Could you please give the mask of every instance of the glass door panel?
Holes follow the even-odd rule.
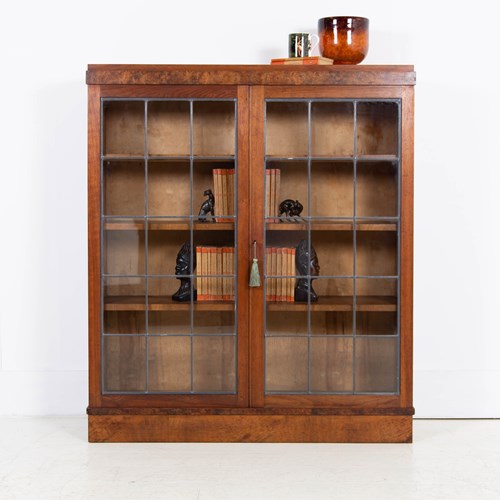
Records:
[[[213,335],[203,336],[193,337],[193,392],[198,393],[234,393],[236,389],[236,340],[235,335]]]
[[[334,279],[319,277],[312,282],[315,293],[318,295],[318,301],[310,304],[310,324],[309,331],[311,336],[337,335],[350,336],[354,335],[354,281],[352,278],[342,279]]]
[[[190,143],[191,139],[190,128],[191,115],[189,101],[164,100],[162,101],[152,101],[148,103],[148,113],[147,120],[148,156],[180,156],[189,157],[191,148]]]
[[[265,214],[268,219],[267,222],[278,222],[284,224],[304,222],[302,217],[309,213],[309,199],[307,179],[308,179],[308,167],[307,162],[295,159],[287,161],[274,161],[270,159],[266,163],[265,178]],[[292,227],[287,228],[292,230]]]
[[[133,335],[146,335],[146,286],[144,278],[136,277],[108,277],[103,279],[103,323],[102,327],[104,335],[124,334]]]
[[[397,157],[399,149],[399,103],[388,101],[359,101],[356,107],[356,153],[358,158],[365,156],[392,156]]]
[[[234,101],[209,101],[199,100],[193,102],[193,128],[192,132],[193,150],[193,155],[202,157],[211,156],[222,157],[235,155],[235,147],[236,143],[235,138],[236,122],[235,105]]]
[[[148,368],[148,388],[150,392],[170,393],[185,393],[191,391],[191,361],[192,357],[191,352],[192,347],[189,335],[170,335],[168,336],[153,336],[149,339]]]
[[[355,374],[355,393],[394,393],[398,391],[399,382],[398,351],[398,345],[397,338],[359,337],[355,338],[355,361],[356,365]]]
[[[146,336],[124,335],[103,336],[103,390],[106,392],[134,392],[146,390]]]
[[[307,157],[308,153],[308,106],[306,102],[294,101],[287,102],[279,101],[268,101],[266,107],[266,134],[265,138],[266,142],[266,149],[265,153],[267,157],[294,158]]]
[[[190,172],[190,164],[188,159],[178,159],[174,160],[148,160],[148,215],[161,217],[178,218],[180,222],[188,223],[191,212],[191,195]]]
[[[315,394],[342,393],[352,393],[353,389],[353,337],[312,337],[310,340],[310,392]]]
[[[106,160],[103,166],[103,214],[110,216],[144,216],[145,212],[145,201],[144,197],[145,181],[145,162],[140,160]]]
[[[396,231],[357,231],[356,238],[356,272],[358,276],[397,276],[398,253],[397,251],[398,241]]]
[[[103,274],[114,276],[145,276],[146,264],[145,237],[144,224],[143,220],[119,218],[112,218],[104,222],[103,226]]]
[[[363,335],[371,335],[396,336],[398,332],[398,279],[370,279],[358,278],[356,281],[356,332],[358,336]]]
[[[310,129],[311,137],[310,152],[313,157],[353,157],[354,106],[352,102],[346,102],[316,101],[311,103],[311,125]]]
[[[353,162],[327,160],[315,161],[311,161],[311,176],[310,180],[311,198],[311,217],[319,219],[313,222],[328,222],[331,224],[336,221],[331,220],[320,221],[322,218],[343,217],[352,220],[354,207],[354,167]]]
[[[281,337],[270,337],[266,338],[265,346],[266,352],[265,375],[265,381],[266,393],[303,393],[308,391],[308,337],[287,336]]]
[[[265,299],[265,395],[293,394],[322,395],[373,393],[397,393],[399,385],[398,365],[399,309],[399,101],[312,99],[270,100],[266,102],[265,123],[265,240],[264,279]],[[388,361],[385,369],[377,368],[377,363]]]
[[[124,101],[122,100],[107,100],[103,102],[103,109],[102,154],[108,157],[144,156],[145,136],[145,124],[144,103],[139,100]]]
[[[356,213],[358,217],[398,217],[398,164],[396,161],[388,162],[376,162],[357,161],[356,184]]]
[[[102,326],[103,348],[103,389],[104,393],[207,394],[236,394],[237,329],[236,264],[237,193],[236,130],[237,107],[235,99],[212,100],[202,99],[104,99],[103,103],[102,146],[102,243],[103,247],[102,288],[104,305]],[[202,249],[209,249],[214,258],[201,259]]]

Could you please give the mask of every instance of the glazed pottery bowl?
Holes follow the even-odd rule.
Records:
[[[322,56],[333,59],[335,64],[357,64],[361,62],[367,54],[369,45],[369,21],[367,18],[346,16],[342,17],[333,16],[319,19],[318,24],[319,45]]]

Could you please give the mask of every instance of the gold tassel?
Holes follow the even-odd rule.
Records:
[[[249,286],[252,287],[258,287],[261,285],[258,265],[258,261],[256,253],[256,241],[253,242],[254,248],[254,257],[252,263],[250,275]]]

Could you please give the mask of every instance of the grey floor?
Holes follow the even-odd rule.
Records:
[[[414,424],[414,444],[408,445],[309,444],[87,444],[86,417],[0,417],[0,499],[7,499],[201,499],[379,499],[387,500],[423,499],[427,500],[440,499],[469,500],[500,499],[500,420],[416,420]]]

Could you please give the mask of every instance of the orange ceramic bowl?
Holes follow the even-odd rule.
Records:
[[[322,56],[333,59],[335,64],[357,64],[361,62],[367,54],[369,45],[369,20],[366,18],[345,16],[347,17],[327,17],[319,19],[318,24],[319,45]]]

